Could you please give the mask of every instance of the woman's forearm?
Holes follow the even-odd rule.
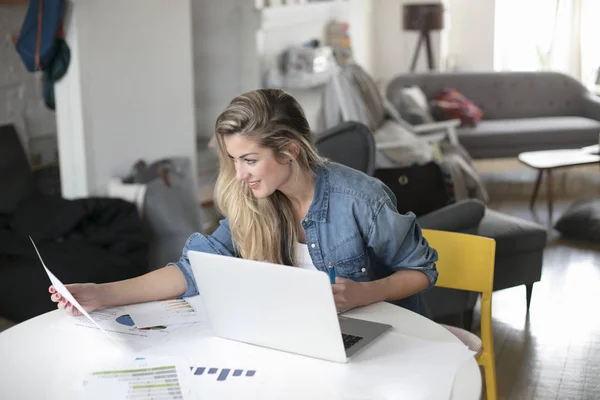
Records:
[[[186,282],[182,274],[175,265],[169,265],[167,266],[138,277],[121,281],[103,284],[100,285],[102,302],[103,307],[115,306],[168,299],[180,296],[186,291]]]
[[[385,278],[370,282],[370,286],[369,290],[372,294],[372,303],[382,301],[397,300],[405,298],[420,292],[429,286],[429,280],[425,274],[417,270],[401,270]]]

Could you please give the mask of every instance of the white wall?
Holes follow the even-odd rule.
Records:
[[[386,82],[400,73],[410,73],[410,67],[419,36],[419,32],[402,30],[403,8],[404,3],[431,3],[427,0],[373,0],[374,18],[373,22],[374,32],[374,75],[380,82]],[[442,61],[441,57],[442,39],[439,32],[433,32],[430,34],[435,66],[439,69]],[[422,45],[415,71],[420,72],[428,70],[425,46]]]
[[[445,70],[450,66],[448,55],[453,58],[459,69],[470,70],[492,70],[494,66],[494,32],[495,0],[441,0],[445,7],[445,30],[431,33],[433,51],[436,70]],[[374,45],[373,53],[374,65],[374,75],[382,82],[386,82],[398,74],[410,72],[410,66],[418,38],[418,32],[402,31],[402,8],[405,3],[429,3],[431,0],[373,0],[373,11]],[[427,72],[426,57],[422,47],[415,72]]]
[[[443,33],[448,35],[447,56],[453,58],[457,69],[470,71],[477,70],[489,71],[494,69],[494,48],[495,4],[496,0],[448,0],[448,11],[450,19],[448,29]]]
[[[197,134],[201,137],[211,137],[216,119],[233,97],[250,90],[260,87],[259,72],[259,62],[257,51],[256,33],[260,25],[260,12],[254,8],[254,2],[247,0],[192,0],[194,70]]]
[[[101,2],[90,0],[75,0],[65,26],[68,42],[71,48],[71,62],[68,73],[56,86],[57,119],[63,195],[68,198],[104,194],[110,177],[125,175],[136,160],[141,158],[151,161],[164,157],[180,155],[190,157],[195,165],[196,149],[195,140],[190,0],[148,0],[105,0]]]

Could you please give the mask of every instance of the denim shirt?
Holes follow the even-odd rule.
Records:
[[[362,282],[384,278],[400,270],[419,270],[426,275],[431,286],[435,284],[438,275],[435,267],[437,252],[429,246],[423,236],[413,213],[401,214],[397,212],[395,195],[379,180],[340,164],[329,162],[315,168],[314,198],[307,214],[302,222],[311,259],[317,269],[326,272],[329,264],[333,265],[336,276]],[[212,235],[192,234],[186,242],[181,258],[175,265],[180,269],[187,283],[184,297],[199,294],[187,255],[189,250],[239,257],[233,245],[228,220],[222,219],[220,225]],[[419,294],[392,303],[394,303],[421,314],[425,313]]]

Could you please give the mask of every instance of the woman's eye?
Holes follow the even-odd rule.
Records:
[[[248,159],[244,160],[248,163],[246,164],[252,165],[256,163],[258,161],[256,160]]]

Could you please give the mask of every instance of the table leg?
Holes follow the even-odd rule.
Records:
[[[539,168],[531,199],[530,200],[530,209],[533,209],[535,201],[536,198],[538,193],[541,182],[542,177],[544,170]]]
[[[548,211],[549,213],[549,221],[552,225],[553,204],[553,189],[552,176],[551,169],[548,169],[546,174],[547,186]]]
[[[560,189],[562,194],[565,195],[567,194],[567,178],[569,170],[570,169],[565,169],[562,171],[561,184],[561,189]]]

